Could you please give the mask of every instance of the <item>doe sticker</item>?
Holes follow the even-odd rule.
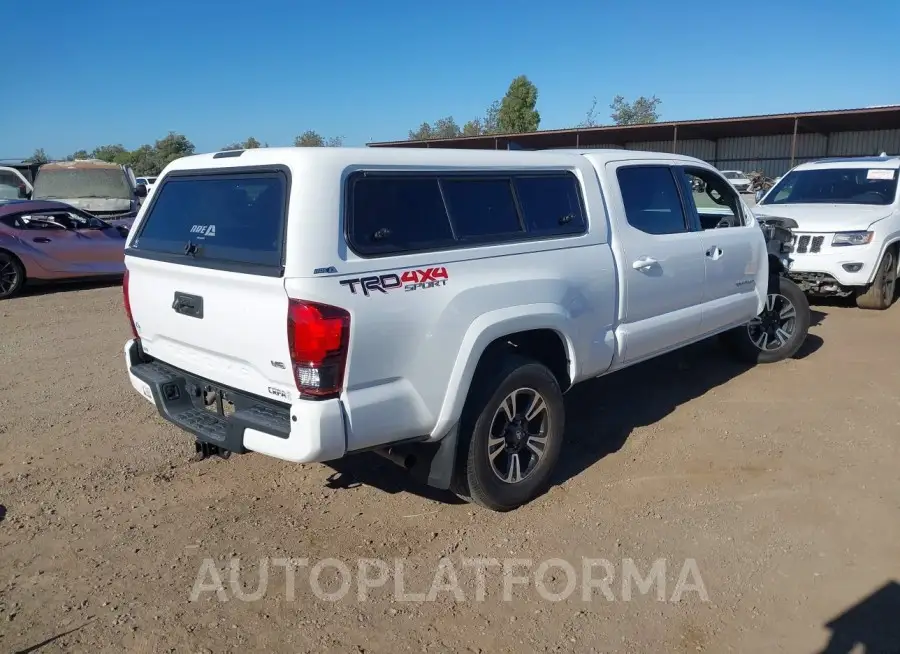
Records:
[[[894,169],[869,169],[867,172],[867,180],[893,180],[895,171]]]

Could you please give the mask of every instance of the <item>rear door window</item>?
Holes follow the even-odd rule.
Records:
[[[287,184],[286,176],[280,172],[169,176],[154,193],[153,201],[131,246],[134,250],[184,256],[187,264],[194,260],[204,265],[233,263],[281,267],[282,260]]]

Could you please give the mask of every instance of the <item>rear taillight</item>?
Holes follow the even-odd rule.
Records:
[[[140,338],[135,325],[130,304],[129,291],[129,273],[126,268],[123,279],[123,292],[124,304],[127,317],[131,326],[133,336],[136,340]]]
[[[343,382],[349,342],[350,316],[346,310],[328,305],[290,299],[287,318],[288,340],[293,373],[296,385],[301,394],[321,399],[339,395]]]

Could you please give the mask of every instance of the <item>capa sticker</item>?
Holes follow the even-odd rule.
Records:
[[[408,292],[441,287],[446,285],[449,277],[446,267],[436,267],[424,269],[416,269],[350,279],[341,280],[339,285],[348,287],[352,295],[360,293],[366,296],[379,293],[384,294],[402,288],[404,292]]]
[[[216,226],[213,224],[210,225],[193,225],[190,230],[190,233],[194,234],[198,234],[202,236],[207,236],[211,237],[216,235]]]
[[[894,180],[894,169],[869,169],[867,172],[867,180]]]

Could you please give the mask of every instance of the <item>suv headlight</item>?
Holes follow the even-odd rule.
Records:
[[[848,232],[839,232],[834,235],[832,242],[832,246],[843,246],[864,245],[870,243],[874,235],[873,231],[852,231]]]

